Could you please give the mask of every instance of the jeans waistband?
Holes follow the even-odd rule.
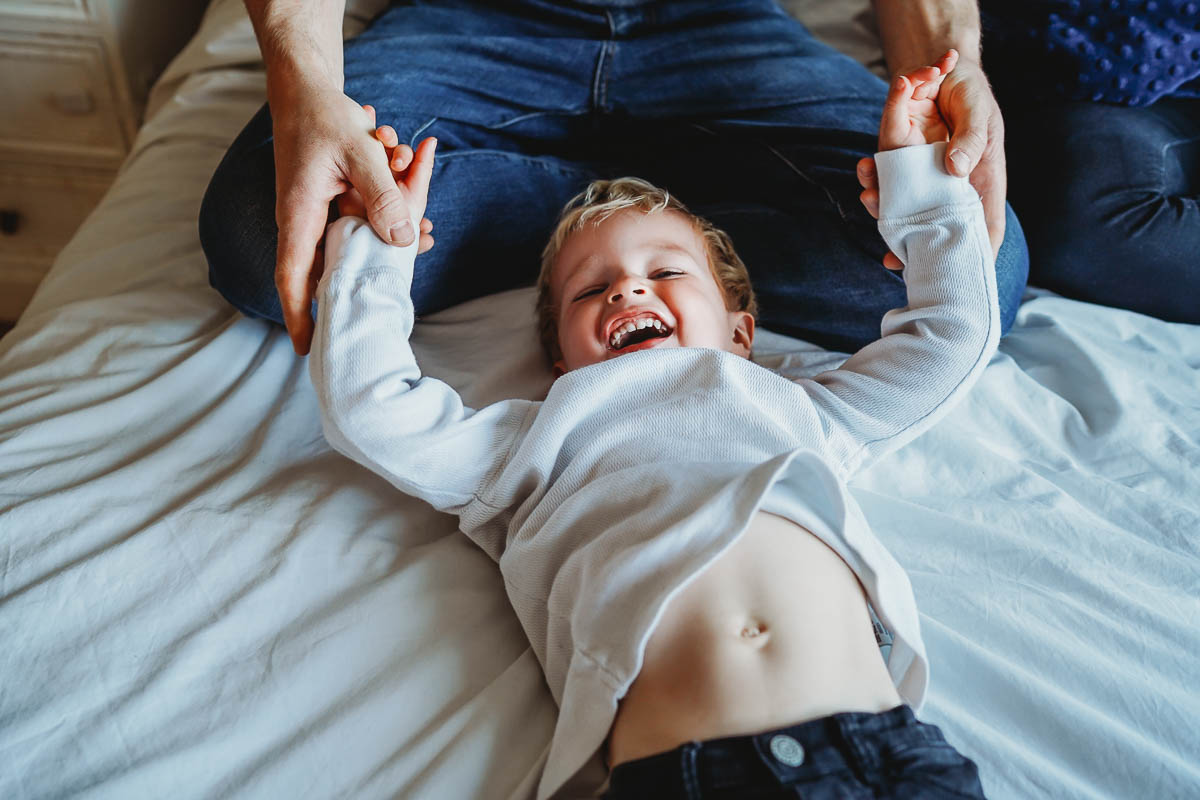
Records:
[[[909,727],[921,738],[936,736],[936,728],[919,722],[907,704],[880,713],[858,712],[841,713],[761,733],[687,743],[674,750],[623,763],[614,768],[611,778],[612,787],[653,785],[668,769],[693,774],[700,784],[712,787],[742,785],[760,778],[768,771],[782,780],[810,779],[845,771],[857,772],[861,766],[854,761],[874,749],[851,744],[852,739],[859,743],[874,734]]]
[[[774,0],[502,0],[497,6],[512,9],[529,8],[550,16],[580,14],[600,17],[618,15],[625,25],[636,25],[650,21],[658,22],[662,21],[679,22],[695,17],[702,17],[734,10],[739,14],[756,14],[770,13],[787,15]],[[479,4],[479,0],[466,0],[470,4]]]

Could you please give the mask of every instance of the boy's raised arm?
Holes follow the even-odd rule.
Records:
[[[477,411],[464,406],[458,393],[444,382],[422,375],[409,343],[414,317],[410,291],[416,242],[402,249],[383,243],[364,219],[346,216],[331,224],[326,235],[326,270],[316,291],[318,310],[309,369],[318,398],[325,438],[338,451],[386,478],[405,493],[424,499],[439,510],[458,513],[497,475],[512,442],[517,438],[534,403],[521,400],[504,401]]]
[[[886,313],[881,326],[882,338],[852,355],[840,368],[822,374],[805,383],[828,421],[843,469],[852,472],[869,461],[903,445],[933,425],[968,390],[986,366],[999,340],[1000,322],[994,264],[980,200],[966,179],[947,176],[942,166],[945,144],[908,147],[877,155],[881,201],[880,230],[894,253],[904,262],[909,304]]]
[[[892,87],[881,125],[881,152],[874,158],[879,180],[879,228],[891,251],[903,262],[908,305],[888,312],[881,323],[882,338],[852,355],[841,367],[802,382],[823,415],[829,443],[844,472],[848,473],[913,439],[940,419],[968,390],[986,366],[998,343],[1000,324],[993,253],[979,197],[966,178],[953,177],[945,171],[945,144],[938,117],[920,118],[936,96],[938,66],[917,71],[933,81],[898,78]],[[940,63],[942,77],[953,68],[953,51]]]

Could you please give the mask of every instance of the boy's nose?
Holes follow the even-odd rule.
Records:
[[[626,293],[630,295],[642,295],[646,294],[646,288],[625,285],[620,287],[610,295],[609,302],[614,303],[619,302]]]

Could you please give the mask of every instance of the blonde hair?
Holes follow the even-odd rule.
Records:
[[[537,286],[536,314],[540,341],[552,362],[560,357],[556,309],[550,288],[550,277],[556,259],[569,236],[588,225],[598,225],[618,212],[631,209],[649,214],[672,210],[686,216],[704,241],[709,268],[722,291],[728,311],[746,311],[757,319],[757,303],[746,267],[734,249],[729,235],[708,221],[690,212],[685,205],[665,190],[639,178],[625,177],[611,180],[596,180],[567,203],[543,252]]]

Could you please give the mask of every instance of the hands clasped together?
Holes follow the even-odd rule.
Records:
[[[384,146],[387,163],[396,186],[404,199],[407,212],[413,221],[420,219],[418,254],[427,252],[435,245],[432,235],[433,223],[423,216],[426,209],[437,141],[435,137],[429,137],[420,142],[415,152],[408,144],[399,143],[397,134],[391,126],[385,125],[374,128],[373,137]],[[351,185],[345,192],[337,196],[338,215],[368,218],[368,210],[359,191]],[[375,108],[365,104],[363,108],[373,126],[376,120]]]
[[[934,65],[921,67],[893,79],[882,113],[878,149],[882,152],[908,146],[950,141],[952,133],[939,104],[945,83],[958,62],[958,53],[951,48]],[[857,176],[862,189],[860,199],[870,214],[877,219],[879,215],[879,186],[874,159],[866,156],[857,163]],[[883,260],[884,266],[894,271],[905,267],[894,253],[888,252]],[[969,165],[963,165],[962,174],[969,174]],[[1003,220],[1003,198],[1001,198],[1001,220]],[[998,246],[998,242],[994,242],[994,251]]]

